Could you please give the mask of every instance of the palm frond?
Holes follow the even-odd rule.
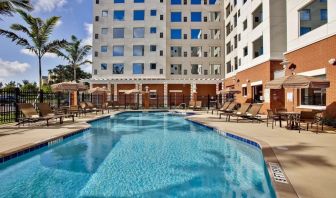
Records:
[[[31,37],[32,35],[29,29],[26,27],[20,24],[12,24],[10,28],[15,31],[20,31],[26,34]]]
[[[16,42],[17,45],[25,46],[29,46],[30,45],[28,41],[24,38],[23,38],[12,32],[1,29],[0,30],[0,35],[2,35],[8,38],[13,42]]]
[[[67,42],[66,40],[55,40],[51,42],[42,47],[41,51],[41,55],[45,55],[47,53],[57,53],[58,50],[63,47],[66,46]]]

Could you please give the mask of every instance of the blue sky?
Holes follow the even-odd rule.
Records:
[[[51,39],[69,39],[72,34],[83,40],[86,43],[91,45],[92,41],[92,0],[32,0],[34,8],[34,10],[31,14],[45,19],[51,16],[60,16],[61,18],[60,22],[52,35]],[[38,81],[38,66],[37,58],[26,51],[25,52],[21,46],[17,46],[8,39],[0,35],[0,82],[6,83],[12,80],[19,82],[23,80]],[[48,55],[43,59],[42,68],[43,75],[48,75],[48,69],[54,68],[57,65],[66,63],[61,59],[52,55]],[[12,23],[24,23],[17,14],[13,17],[5,17],[1,16],[2,20],[0,23],[0,28],[7,30]],[[81,67],[86,71],[91,71],[91,67],[88,65]]]

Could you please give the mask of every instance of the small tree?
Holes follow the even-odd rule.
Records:
[[[54,68],[48,71],[51,79],[51,84],[63,82],[68,81],[72,81],[74,78],[74,74],[73,69],[71,66],[67,65],[59,65]],[[79,66],[78,68],[77,66],[76,71],[77,78],[82,79],[87,79],[92,77],[90,73],[84,72]]]

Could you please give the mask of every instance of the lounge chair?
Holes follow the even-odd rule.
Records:
[[[93,105],[94,104],[90,102],[86,102],[87,108],[88,110],[92,112],[96,112],[97,115],[98,112],[102,112],[103,115],[104,113],[104,109],[96,107],[97,106]]]
[[[41,115],[41,116],[45,117],[50,116],[60,116],[62,120],[63,123],[63,118],[72,118],[73,123],[74,121],[74,114],[66,114],[58,112],[53,111],[51,107],[46,103],[38,103],[37,106]]]
[[[108,101],[104,103],[103,108],[103,109],[108,111],[109,114],[109,111],[114,109],[113,105],[113,101]]]
[[[194,108],[194,112],[196,110],[201,110],[202,108],[202,101],[196,101]]]
[[[220,111],[223,112],[228,108],[231,103],[232,102],[226,102],[218,109],[217,110],[217,116]],[[213,109],[212,111],[214,111]],[[213,112],[212,113],[213,115]]]
[[[253,121],[256,120],[259,122],[260,121],[260,117],[259,113],[261,108],[263,104],[260,104],[254,103],[248,110],[245,114],[238,115],[237,120],[238,123],[238,117],[240,117],[244,119],[248,119]]]
[[[237,103],[233,102],[231,103],[230,103],[226,109],[222,110],[219,110],[222,112],[219,114],[219,118],[220,120],[222,115],[227,115],[229,113],[235,112],[233,111],[236,109],[237,105]]]
[[[19,122],[17,124],[19,127],[22,123],[23,126],[25,123],[34,123],[44,121],[46,121],[48,127],[49,125],[49,120],[55,119],[59,119],[61,124],[63,123],[62,116],[52,115],[44,116],[40,116],[38,112],[37,112],[32,104],[28,103],[19,103],[18,106],[21,112],[23,113],[24,117],[25,118],[19,118]]]
[[[196,102],[194,100],[190,100],[189,102],[188,109],[194,109],[195,107]]]
[[[243,103],[239,109],[233,112],[230,112],[226,113],[227,117],[227,121],[230,121],[230,118],[233,117],[237,117],[237,121],[238,123],[238,118],[242,116],[246,115],[246,114],[249,109],[251,105],[251,103]]]

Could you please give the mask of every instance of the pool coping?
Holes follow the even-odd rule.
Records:
[[[277,158],[274,152],[272,147],[267,143],[259,139],[254,138],[239,134],[239,135],[235,132],[230,130],[224,131],[201,121],[197,120],[193,120],[192,117],[186,117],[185,119],[191,122],[211,129],[221,135],[253,146],[256,148],[261,150],[268,172],[272,184],[277,197],[295,198],[299,198],[299,197],[285,172]],[[280,175],[285,177],[286,183],[281,183],[283,182],[276,181],[275,175],[279,176]]]

